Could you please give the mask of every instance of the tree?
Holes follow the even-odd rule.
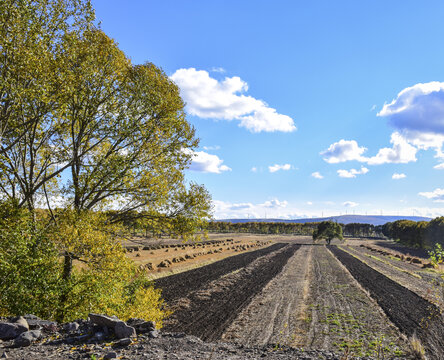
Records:
[[[320,223],[319,224],[317,228],[313,233],[313,240],[324,239],[325,239],[328,245],[330,245],[331,241],[335,238],[342,240],[343,238],[341,225],[335,222],[331,221],[324,221]]]
[[[5,0],[0,8],[1,30],[0,87],[0,199],[7,199],[19,209],[27,208],[35,226],[40,219],[35,218],[37,207],[47,207],[50,215],[45,226],[47,235],[64,259],[60,276],[64,285],[59,291],[57,319],[66,319],[86,312],[89,307],[112,310],[116,314],[126,309],[123,303],[115,303],[115,297],[122,293],[123,302],[144,305],[137,296],[144,294],[159,307],[158,297],[149,284],[144,281],[126,257],[118,239],[123,230],[120,224],[132,218],[148,219],[186,237],[203,226],[211,211],[210,197],[204,186],[186,183],[184,171],[189,165],[198,142],[194,129],[185,118],[184,103],[180,97],[178,88],[161,69],[150,63],[134,65],[108,36],[93,24],[94,14],[88,0],[33,0],[23,1]]]

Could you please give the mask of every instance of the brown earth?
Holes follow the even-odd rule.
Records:
[[[372,268],[396,282],[419,295],[425,299],[439,306],[444,310],[444,303],[443,282],[439,273],[427,269],[423,269],[413,264],[398,260],[376,253],[372,252],[367,249],[361,247],[347,246],[340,246],[340,248],[348,252]]]
[[[247,266],[223,276],[200,289],[192,292],[183,297],[167,304],[174,310],[173,316],[165,322],[165,330],[170,331],[178,331],[197,336],[205,340],[218,340],[229,324],[233,321],[243,308],[247,306],[253,297],[273,278],[279,273],[288,260],[300,246],[298,245],[285,244],[285,246],[255,260]]]
[[[302,246],[288,261],[280,274],[271,280],[268,284],[238,316],[224,333],[222,337],[223,341],[232,341],[249,345],[263,345],[269,343],[284,345],[293,345],[303,324],[308,292],[312,246]]]
[[[444,342],[442,335],[444,332],[444,325],[443,318],[438,308],[433,304],[375,270],[347,252],[335,246],[328,247],[335,255],[347,268],[353,276],[363,287],[369,291],[371,296],[375,299],[392,322],[406,335],[410,338],[417,337],[422,344],[427,355],[433,359],[441,359],[444,353]]]

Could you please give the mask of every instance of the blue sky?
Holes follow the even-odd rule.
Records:
[[[191,168],[187,173],[188,179],[204,184],[212,194],[216,218],[276,217],[289,218],[335,215],[346,213],[438,216],[444,214],[444,45],[444,1],[265,1],[135,0],[129,1],[93,0],[97,17],[106,33],[117,41],[120,47],[135,64],[150,61],[163,69],[178,85],[187,104],[188,119],[194,126],[201,141]]]

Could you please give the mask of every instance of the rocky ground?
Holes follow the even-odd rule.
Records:
[[[270,345],[247,347],[238,344],[218,342],[206,343],[196,337],[177,333],[165,333],[155,330],[154,323],[136,319],[132,319],[125,323],[116,318],[91,313],[88,320],[80,320],[66,324],[58,324],[54,322],[39,319],[31,315],[18,318],[3,318],[0,325],[0,359],[101,359],[256,359],[260,358],[275,359],[341,359],[341,357],[325,350],[314,350],[308,351],[275,345]]]

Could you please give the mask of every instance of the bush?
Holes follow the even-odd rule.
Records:
[[[60,293],[63,286],[60,276],[61,266],[58,250],[48,237],[45,230],[40,223],[34,221],[28,212],[16,209],[14,204],[4,203],[0,207],[0,315],[16,315],[28,313],[32,313],[44,318],[54,318],[58,303]]]
[[[90,312],[104,313],[116,316],[124,320],[134,317],[155,321],[160,327],[168,312],[163,307],[162,295],[128,257],[120,243],[114,238],[101,221],[101,215],[85,212],[79,216],[66,212],[49,225],[42,220],[36,220],[25,211],[16,209],[13,205],[4,205],[1,210],[0,231],[0,315],[21,315],[25,313],[31,313],[46,319],[55,319],[61,322],[87,317]],[[68,256],[73,262],[73,267],[67,277],[64,259]]]

